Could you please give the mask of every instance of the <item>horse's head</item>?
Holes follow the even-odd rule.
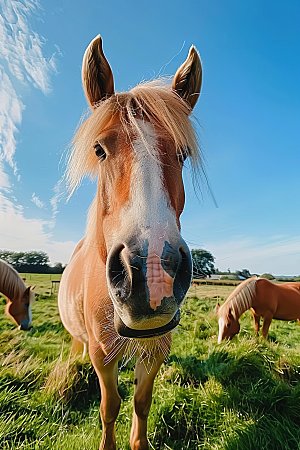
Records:
[[[218,339],[218,343],[222,343],[222,340],[227,339],[231,340],[235,335],[239,333],[240,327],[239,320],[235,316],[231,307],[226,305],[221,307],[217,304],[216,310],[218,318],[219,332]]]
[[[13,301],[11,301],[8,299],[6,307],[6,312],[20,328],[20,330],[30,330],[32,327],[32,318],[31,305],[34,299],[34,293],[30,286],[24,292],[20,298]]]
[[[106,265],[106,275],[108,290],[115,308],[115,328],[119,334],[129,337],[148,337],[163,334],[176,326],[179,321],[179,309],[191,281],[192,267],[190,252],[180,233],[180,216],[184,207],[185,197],[181,170],[185,159],[190,157],[194,163],[198,160],[199,154],[195,135],[189,116],[198,98],[201,85],[201,63],[196,49],[192,47],[186,60],[176,73],[170,87],[157,82],[141,84],[127,93],[115,94],[112,71],[103,53],[100,35],[91,42],[84,54],[82,76],[85,93],[93,113],[80,128],[75,138],[69,168],[69,179],[74,187],[86,171],[98,174],[98,191],[89,216],[87,238],[98,247],[101,258]]]

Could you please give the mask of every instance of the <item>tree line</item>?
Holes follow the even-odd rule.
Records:
[[[58,274],[62,273],[65,267],[59,262],[52,266],[51,267],[49,257],[46,252],[40,251],[35,251],[19,252],[4,250],[0,250],[0,259],[5,261],[12,266],[19,272],[26,273],[42,273],[44,274],[49,273]]]

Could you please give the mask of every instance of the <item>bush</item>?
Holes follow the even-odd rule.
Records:
[[[260,278],[264,278],[268,280],[274,280],[275,278],[272,274],[268,273],[263,273],[265,274],[260,275]]]

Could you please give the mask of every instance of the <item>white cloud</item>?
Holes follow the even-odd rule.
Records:
[[[45,40],[34,31],[30,24],[30,20],[39,10],[39,2],[35,0],[18,1],[14,0],[1,0],[0,29],[0,182],[0,248],[14,250],[43,250],[48,253],[52,262],[59,261],[66,264],[75,245],[75,242],[58,242],[53,239],[53,235],[45,230],[53,226],[53,220],[48,222],[40,219],[26,218],[23,208],[14,196],[13,184],[9,176],[12,168],[17,181],[21,176],[17,171],[16,154],[17,134],[22,122],[22,116],[25,106],[19,94],[20,82],[28,86],[33,86],[45,94],[51,90],[51,76],[56,70],[55,55],[45,58],[43,51]],[[38,208],[44,208],[44,202],[33,192],[31,200]]]
[[[29,23],[29,18],[39,11],[39,2],[35,0],[27,0],[24,3],[16,0],[2,0],[2,16],[0,20],[0,51],[2,56],[5,60],[11,74],[20,81],[24,82],[28,82],[40,90],[45,93],[49,92],[51,84],[50,79],[51,73],[56,70],[55,60],[52,54],[48,59],[43,55],[42,48],[44,43],[44,39],[31,29]]]
[[[9,164],[9,166],[16,170],[16,166],[14,160],[14,156],[16,148],[16,134],[22,118],[22,112],[24,108],[22,101],[18,98],[17,94],[9,77],[0,65],[0,77],[1,81],[0,86],[0,153],[2,161]]]
[[[0,191],[0,213],[1,217],[0,226],[0,249],[7,249],[15,251],[44,250],[49,255],[51,263],[60,262],[64,264],[68,262],[76,244],[75,242],[71,241],[59,242],[54,239],[52,233],[46,232],[44,228],[48,226],[48,222],[40,219],[33,219],[25,218],[22,206],[14,203],[6,197]]]
[[[31,199],[32,202],[39,208],[44,208],[44,206],[45,206],[43,201],[34,193],[33,192]]]
[[[266,236],[262,238],[236,236],[236,238],[232,237],[226,241],[210,242],[205,243],[203,247],[208,249],[216,258],[215,266],[222,270],[229,268],[233,271],[247,268],[251,272],[260,274],[266,272],[279,275],[300,275],[300,236],[289,237],[279,236]]]
[[[48,240],[50,241],[46,242],[42,248],[49,256],[51,263],[54,264],[58,262],[60,262],[63,264],[67,264],[69,261],[72,254],[77,243],[70,241],[61,242],[53,240]]]
[[[3,165],[0,158],[0,189],[2,189],[4,191],[8,190],[10,187],[9,178],[5,171],[4,170]]]
[[[55,219],[58,213],[58,205],[64,196],[65,198],[65,192],[62,191],[62,187],[64,183],[64,180],[61,178],[56,184],[53,189],[54,195],[51,197],[50,202],[52,213],[52,223],[56,222],[55,221]]]
[[[53,54],[49,59],[45,58],[42,51],[44,42],[43,38],[31,29],[29,20],[33,14],[37,13],[39,9],[39,4],[37,0],[27,0],[24,2],[13,0],[2,0],[1,4],[0,29],[0,143],[0,162],[5,165],[6,164],[13,168],[16,175],[16,164],[14,160],[16,148],[16,136],[22,120],[22,113],[25,107],[16,89],[16,81],[22,82],[34,86],[45,94],[49,92],[51,87],[50,78],[51,74],[56,71],[55,60]],[[0,181],[3,181],[3,176],[1,176]],[[7,177],[4,182],[7,184]]]

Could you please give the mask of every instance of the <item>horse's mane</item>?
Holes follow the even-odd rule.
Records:
[[[0,259],[0,291],[11,300],[12,300],[22,295],[26,289],[26,287],[23,281],[20,277],[17,271],[11,266],[3,260]]]
[[[233,316],[237,320],[244,312],[250,308],[252,303],[252,299],[255,294],[256,290],[256,283],[259,278],[257,277],[252,277],[245,280],[236,287],[224,303],[220,308],[218,314],[219,316],[225,314],[231,307]]]
[[[144,141],[147,150],[151,153],[151,149],[147,143],[139,122],[140,117],[148,120],[172,140],[175,145],[177,152],[188,152],[194,169],[200,164],[200,153],[195,132],[189,116],[191,112],[189,105],[163,80],[156,80],[139,84],[128,92],[115,94],[99,103],[91,114],[79,127],[74,138],[68,162],[66,173],[66,180],[71,193],[76,189],[85,175],[97,176],[98,160],[93,149],[96,140],[101,130],[105,129],[112,117],[118,117],[125,132],[129,137],[133,133]]]

